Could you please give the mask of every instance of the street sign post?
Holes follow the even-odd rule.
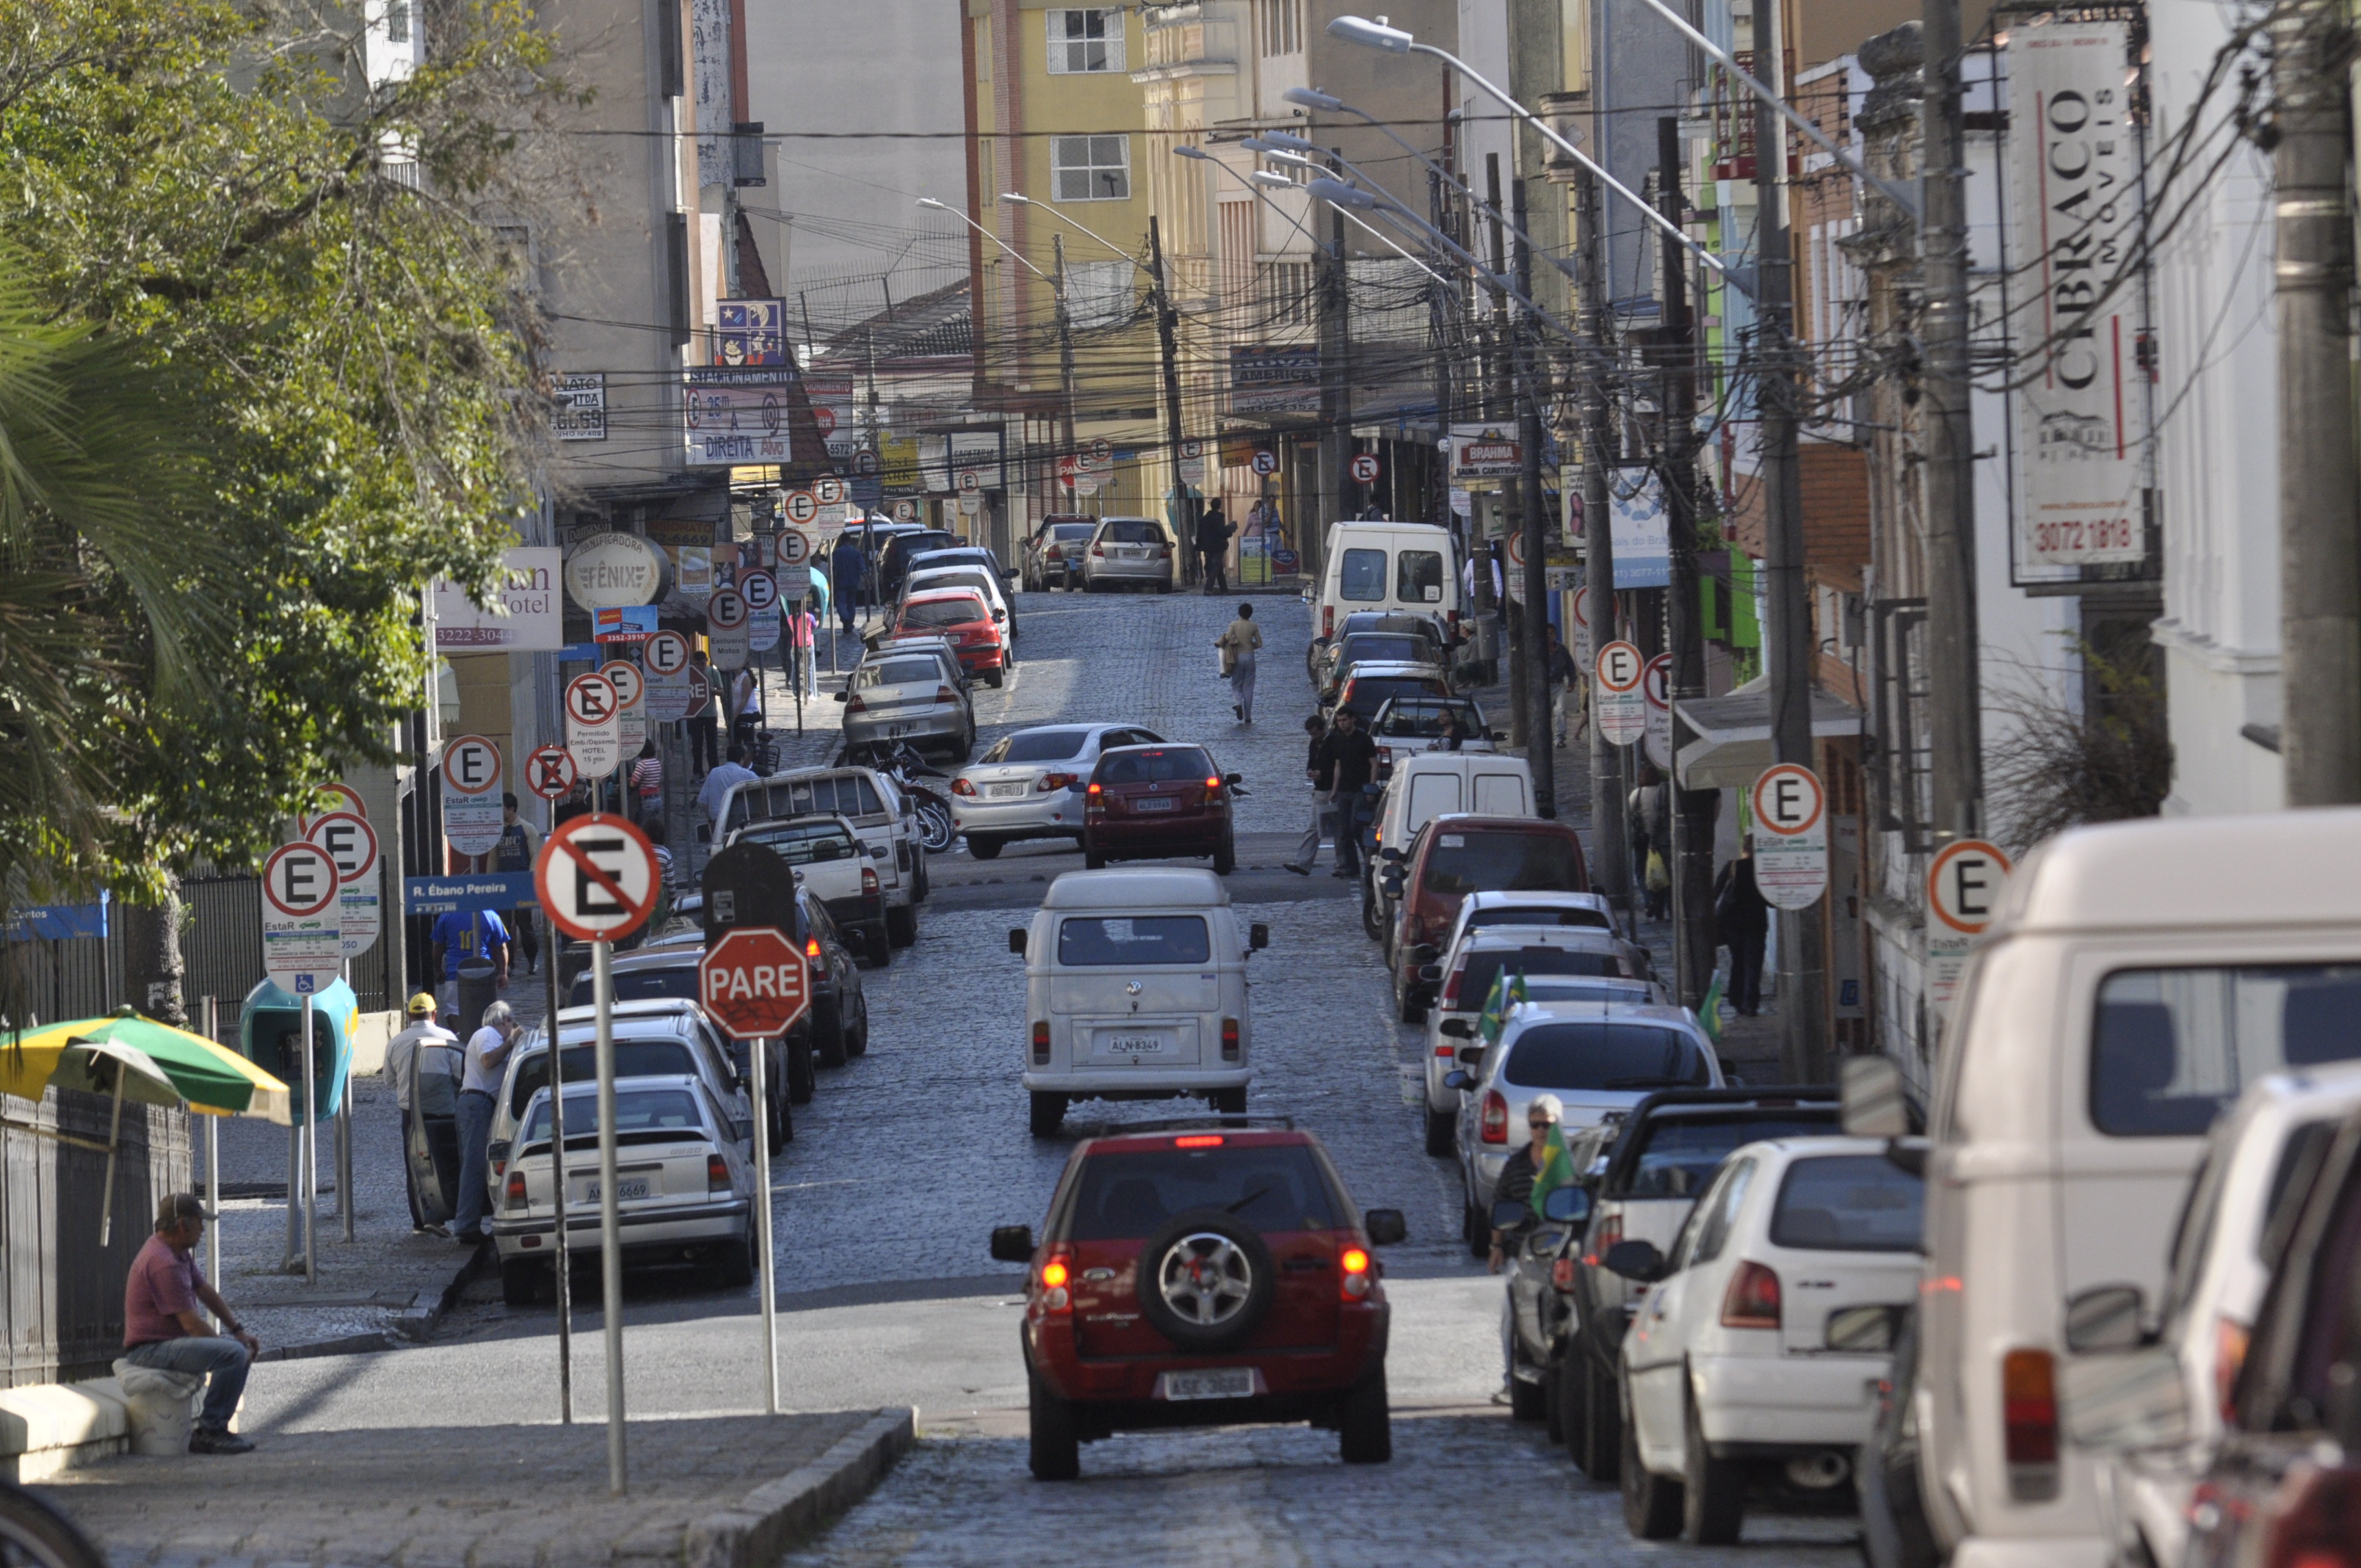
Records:
[[[262,875],[262,936],[266,972],[274,982],[297,998],[301,1014],[302,1082],[290,1101],[299,1108],[295,1156],[302,1190],[303,1269],[307,1283],[316,1283],[317,1087],[313,998],[339,977],[342,963],[338,872],[327,852],[308,841],[281,846],[266,861]],[[291,1179],[289,1196],[291,1219],[295,1211],[295,1181]]]
[[[746,601],[749,612],[748,634],[750,652],[758,655],[774,650],[780,641],[781,627],[777,606],[780,596],[775,576],[771,572],[756,569],[741,573],[736,589]],[[782,537],[800,540],[800,536],[790,533]]]
[[[335,812],[315,820],[304,839],[325,852],[337,870],[339,891],[340,958],[346,960],[361,956],[376,944],[381,930],[381,908],[377,879],[380,850],[377,836],[366,820],[352,813]]]
[[[1380,471],[1379,459],[1374,455],[1366,453],[1353,456],[1349,466],[1351,478],[1363,485],[1372,484],[1378,478]]]
[[[1648,661],[1643,672],[1642,689],[1644,707],[1643,754],[1660,768],[1669,771],[1673,767],[1671,681],[1672,660],[1670,654],[1660,654]]]
[[[1752,850],[1757,887],[1766,904],[1779,909],[1802,910],[1817,902],[1826,891],[1828,876],[1828,823],[1824,785],[1812,770],[1799,764],[1779,763],[1764,771],[1751,788],[1750,803],[1754,832]]]
[[[1927,871],[1926,981],[1928,1002],[1946,1015],[1974,939],[1987,929],[1998,907],[2001,894],[2013,867],[2007,854],[1988,841],[1967,839],[1948,844],[1931,858]]]
[[[640,665],[626,660],[616,660],[601,665],[598,673],[607,678],[616,690],[619,750],[624,758],[635,758],[647,739],[648,720],[643,700],[645,682]]]
[[[484,737],[469,735],[454,739],[445,747],[441,770],[444,833],[456,852],[471,856],[489,853],[497,845],[502,827],[500,799],[501,758],[497,745]]]
[[[525,781],[530,791],[546,801],[561,799],[572,790],[579,775],[574,758],[565,747],[545,744],[530,753],[525,763]]]
[[[751,658],[749,622],[751,617],[746,598],[734,588],[717,589],[707,603],[708,635],[712,664],[717,670],[734,671],[746,667]]]
[[[620,1496],[626,1488],[621,1277],[617,1173],[615,1069],[612,1025],[611,941],[636,929],[653,911],[660,890],[658,864],[652,845],[638,829],[621,817],[594,814],[570,819],[551,831],[536,859],[535,881],[544,912],[556,930],[591,943],[593,956],[602,1289],[608,1406],[608,1442],[610,1491]],[[562,1093],[562,1041],[553,1018],[551,1037],[557,1091]],[[558,1223],[565,1223],[563,1196],[557,1201]]]
[[[811,489],[796,489],[786,493],[782,510],[783,516],[788,524],[799,527],[815,522],[818,519],[821,502]]]
[[[1268,477],[1277,473],[1279,466],[1279,454],[1268,448],[1257,448],[1251,458],[1251,470],[1258,476]]]
[[[564,696],[566,717],[566,749],[572,753],[579,775],[595,781],[607,777],[615,769],[620,755],[620,727],[617,720],[619,700],[612,683],[600,674],[591,673],[577,676],[567,684]]]
[[[1644,700],[1642,691],[1645,663],[1639,650],[1631,642],[1617,640],[1599,648],[1595,665],[1596,719],[1603,735],[1612,745],[1627,745],[1640,738],[1645,727]]]
[[[691,649],[686,637],[677,631],[663,630],[648,640],[642,650],[645,673],[653,675],[670,675],[683,672],[690,663]]]

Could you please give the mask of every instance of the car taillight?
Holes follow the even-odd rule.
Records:
[[[1090,554],[1093,556],[1104,558],[1105,553],[1104,546],[1094,543],[1091,546]]]
[[[726,1192],[730,1190],[730,1175],[725,1157],[717,1152],[708,1155],[708,1193]]]
[[[1457,1047],[1447,1043],[1436,1046],[1433,1053],[1437,1059],[1455,1059]]]
[[[1048,793],[1071,787],[1074,783],[1079,782],[1079,776],[1069,773],[1046,773],[1037,784],[1036,788],[1038,792]]]
[[[1102,795],[1104,792],[1104,786],[1100,783],[1093,782],[1087,787],[1087,794],[1091,796],[1096,797]]]
[[[958,701],[957,695],[947,685],[939,685],[934,700],[939,703],[950,703]]]
[[[2010,1351],[2003,1357],[2002,1369],[2004,1453],[2013,1500],[2038,1501],[2055,1498],[2059,1486],[2059,1434],[2054,1358],[2049,1351],[2026,1348]]]
[[[2299,1462],[2268,1504],[2261,1530],[2263,1550],[2256,1560],[2262,1568],[2361,1568],[2361,1468]]]
[[[1555,1259],[1552,1266],[1551,1280],[1553,1288],[1561,1292],[1571,1292],[1575,1288],[1574,1258],[1570,1255],[1562,1255]]]
[[[1374,1288],[1375,1281],[1370,1255],[1363,1247],[1347,1246],[1340,1255],[1342,1296],[1346,1301],[1356,1301],[1366,1299]]]
[[[866,712],[867,705],[864,698],[856,694],[849,697],[846,710],[848,714]]]
[[[805,949],[807,958],[815,960],[819,959],[823,954],[822,947],[816,937],[807,937]]]
[[[1060,1312],[1071,1310],[1071,1299],[1068,1287],[1071,1277],[1070,1258],[1062,1251],[1052,1255],[1042,1264],[1039,1274],[1039,1281],[1042,1290],[1041,1304],[1048,1311]]]
[[[1583,1260],[1586,1266],[1596,1267],[1603,1255],[1623,1239],[1623,1225],[1620,1215],[1610,1215],[1602,1218],[1597,1225]]]
[[[1321,635],[1323,639],[1332,638],[1334,634],[1334,606],[1323,606],[1322,612]]]
[[[1481,1109],[1481,1141],[1488,1145],[1505,1145],[1508,1137],[1508,1109],[1504,1097],[1495,1089],[1485,1093]]]
[[[2224,1423],[2235,1421],[2234,1397],[2235,1386],[2248,1347],[2251,1333],[2248,1326],[2226,1316],[2216,1320],[2213,1371],[2218,1407]]]
[[[1218,776],[1210,776],[1205,779],[1204,784],[1209,795],[1219,793],[1224,781]]]
[[[956,795],[972,798],[978,795],[978,792],[972,782],[964,777],[960,777],[952,784],[952,793]]]
[[[1060,547],[1052,545],[1044,552],[1044,559],[1049,561],[1060,561],[1063,559]]]
[[[523,1172],[520,1169],[509,1172],[506,1186],[506,1205],[511,1208],[524,1208],[527,1204],[527,1187]]]
[[[1446,1012],[1457,1010],[1464,969],[1456,966],[1446,978],[1438,1003],[1440,1009]]]
[[[862,886],[863,897],[876,896],[881,884],[874,868],[864,866],[862,871]]]
[[[1152,548],[1152,558],[1161,560],[1170,558],[1170,549],[1169,545],[1157,545]]]
[[[1774,1270],[1758,1262],[1741,1262],[1726,1289],[1720,1318],[1721,1326],[1734,1328],[1779,1329],[1782,1309],[1780,1279]]]
[[[1459,610],[1455,609],[1448,612],[1448,625],[1454,641],[1456,640],[1461,620],[1461,614]]]
[[[1031,1026],[1031,1049],[1033,1063],[1038,1066],[1047,1065],[1050,1058],[1050,1025],[1047,1020],[1036,1020]]]
[[[1221,1055],[1224,1061],[1237,1061],[1240,1056],[1240,1026],[1237,1019],[1225,1017],[1222,1023],[1221,1044]]]

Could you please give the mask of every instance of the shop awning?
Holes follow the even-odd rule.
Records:
[[[1766,676],[1746,684],[1725,696],[1680,701],[1676,709],[1697,738],[1680,749],[1676,761],[1677,780],[1682,788],[1747,788],[1774,760],[1771,731],[1771,698]],[[1811,695],[1812,733],[1817,740],[1853,737],[1861,732],[1862,715],[1857,707],[1816,687]]]

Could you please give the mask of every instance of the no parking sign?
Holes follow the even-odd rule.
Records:
[[[1595,663],[1597,718],[1602,734],[1611,744],[1627,745],[1640,738],[1645,729],[1645,702],[1642,693],[1645,662],[1637,647],[1628,641],[1618,640],[1600,647]]]

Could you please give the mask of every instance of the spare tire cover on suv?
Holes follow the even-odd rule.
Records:
[[[1222,1209],[1204,1208],[1184,1212],[1161,1223],[1143,1243],[1137,1266],[1137,1297],[1147,1321],[1181,1349],[1216,1351],[1232,1347],[1248,1337],[1268,1314],[1275,1294],[1275,1266],[1268,1248],[1256,1231]]]

